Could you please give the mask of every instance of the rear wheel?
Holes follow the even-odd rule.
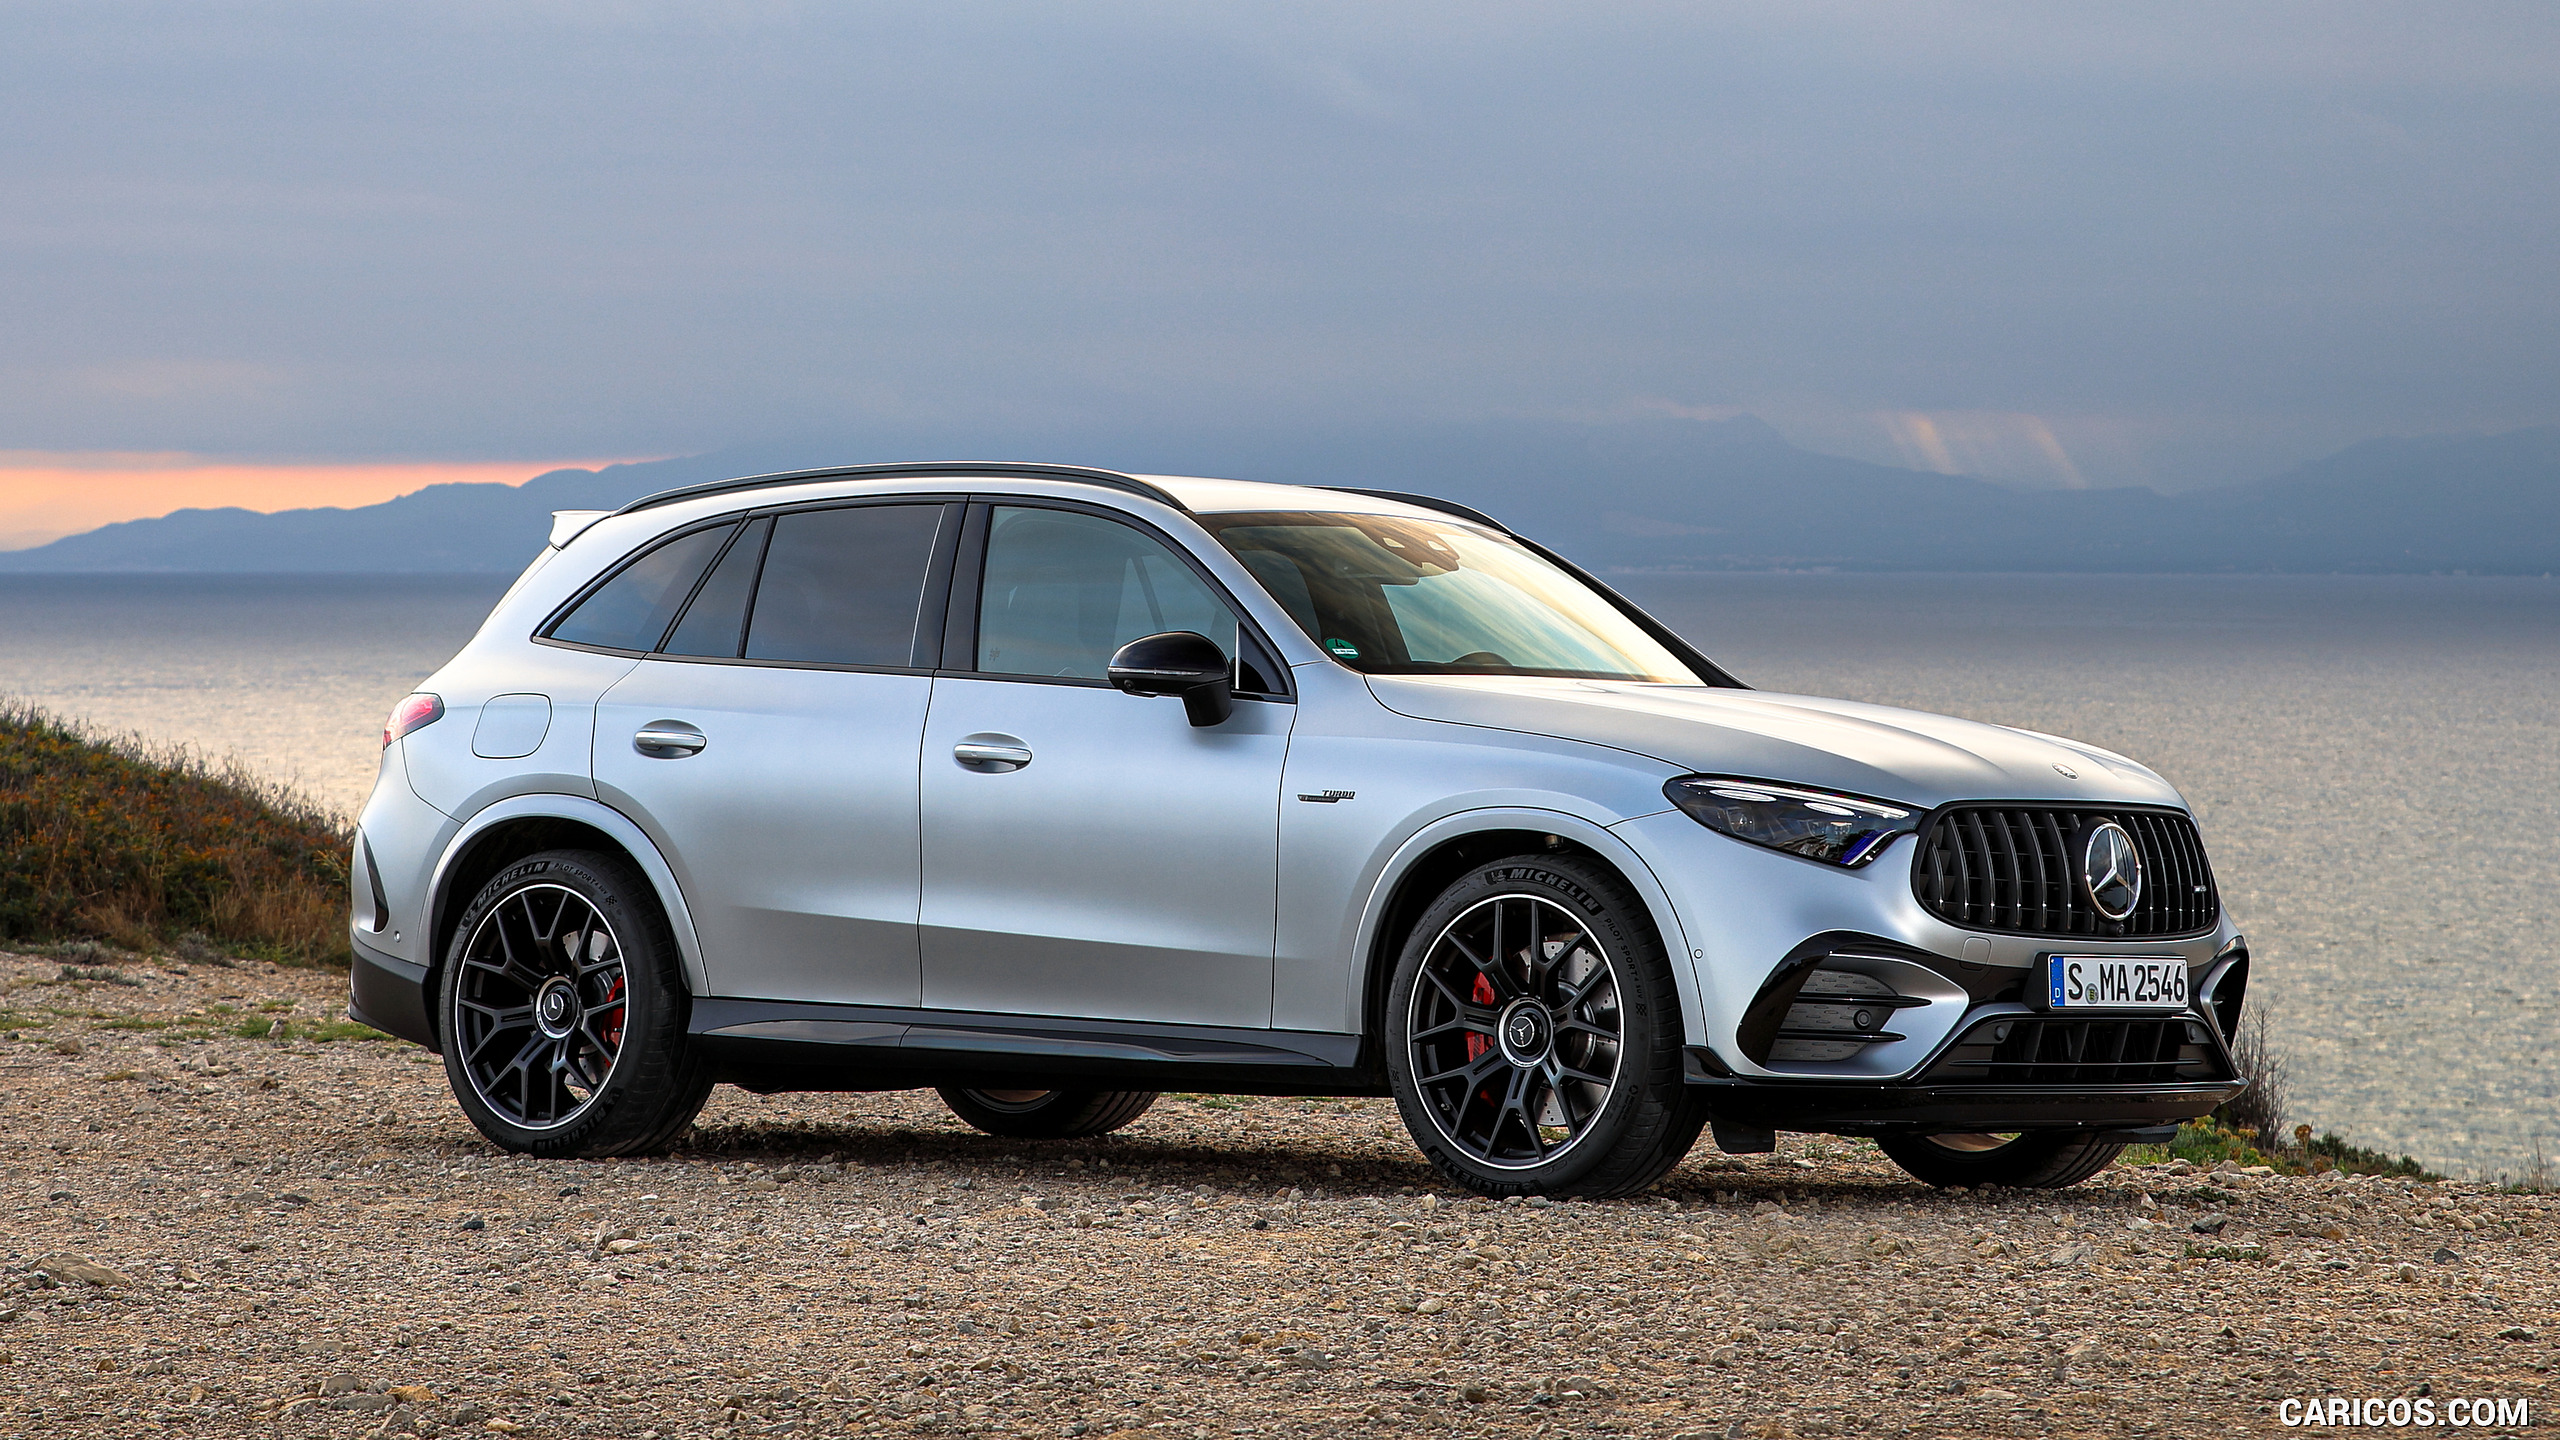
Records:
[[[1615,874],[1581,858],[1525,854],[1472,870],[1445,891],[1416,924],[1390,984],[1386,1013],[1390,1083],[1406,1126],[1428,1159],[1454,1182],[1487,1194],[1619,1195],[1649,1186],[1684,1158],[1707,1118],[1704,1098],[1683,1083],[1679,1011],[1669,961],[1647,910]]]
[[[712,1087],[707,1069],[686,1044],[688,1003],[671,935],[646,879],[620,857],[584,851],[552,851],[520,860],[485,885],[462,918],[439,980],[436,1016],[448,1079],[463,1110],[485,1137],[508,1149],[551,1157],[599,1157],[661,1150],[691,1123]]]
[[[2079,1183],[2109,1166],[2128,1143],[2078,1133],[2049,1131],[2000,1134],[1887,1135],[1877,1138],[1879,1148],[1914,1178],[1937,1187],[1998,1185],[2026,1188],[2065,1188]]]
[[[1135,1121],[1151,1107],[1160,1092],[1047,1089],[982,1089],[944,1086],[937,1089],[945,1104],[961,1119],[986,1133],[1013,1138],[1058,1139],[1086,1137],[1115,1131]]]

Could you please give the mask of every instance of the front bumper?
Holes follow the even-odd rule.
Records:
[[[2159,938],[2069,937],[1969,930],[1943,921],[1921,905],[1913,884],[1907,843],[1860,870],[1843,870],[1718,835],[1675,810],[1622,822],[1611,828],[1639,852],[1661,885],[1691,951],[1682,998],[1688,1045],[1712,1047],[1734,1075],[1777,1082],[1796,1080],[1879,1086],[1922,1079],[1926,1068],[1984,1003],[2016,1003],[2040,956],[2057,953],[2184,958],[2199,992],[2209,989],[2237,929],[2227,913],[2207,932]],[[1797,990],[1799,966],[1858,971],[1908,999],[1929,1002],[1893,1011],[1885,1038],[1845,1055],[1828,1046],[1774,1045]]]
[[[425,968],[355,942],[350,973],[348,1016],[355,1021],[426,1047],[431,1051],[441,1051],[430,1020]]]
[[[1688,1081],[1709,1091],[1710,1111],[1717,1123],[1755,1130],[1867,1135],[1894,1133],[1993,1133],[2034,1130],[2145,1131],[2200,1118],[2246,1089],[2246,1079],[2155,1085],[2057,1087],[1905,1084],[1866,1084],[1711,1075],[1694,1063]]]

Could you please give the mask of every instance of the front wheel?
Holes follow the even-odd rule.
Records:
[[[1388,1075],[1402,1118],[1427,1159],[1454,1182],[1489,1195],[1621,1195],[1649,1186],[1684,1158],[1707,1118],[1705,1099],[1683,1082],[1680,1017],[1670,963],[1647,910],[1613,871],[1578,857],[1524,854],[1471,870],[1445,891],[1412,930],[1390,984],[1386,1012]]]
[[[712,1088],[707,1068],[686,1043],[688,1003],[671,934],[644,876],[619,857],[584,851],[551,851],[520,860],[487,883],[464,914],[439,978],[436,1015],[449,1081],[464,1112],[484,1135],[506,1149],[557,1158],[594,1158],[661,1150],[690,1124]]]
[[[983,1132],[1011,1138],[1060,1139],[1088,1137],[1112,1132],[1135,1121],[1153,1105],[1159,1092],[1076,1089],[981,1089],[944,1086],[937,1091],[956,1116]]]
[[[1914,1178],[1936,1187],[1999,1185],[2021,1188],[2061,1189],[2077,1184],[2109,1166],[2128,1143],[2069,1132],[2046,1131],[2005,1134],[1888,1135],[1877,1138],[1878,1148]]]

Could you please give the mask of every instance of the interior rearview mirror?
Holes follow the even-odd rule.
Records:
[[[1220,725],[1233,711],[1233,664],[1215,642],[1195,632],[1181,631],[1141,637],[1122,646],[1110,660],[1106,674],[1113,685],[1128,694],[1144,696],[1179,696],[1184,702],[1189,723],[1197,728]]]

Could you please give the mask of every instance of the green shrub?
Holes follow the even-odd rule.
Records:
[[[2181,1159],[2207,1169],[2228,1161],[2243,1167],[2266,1166],[2281,1174],[2301,1175],[2336,1169],[2349,1173],[2406,1176],[2430,1181],[2444,1179],[2405,1154],[2395,1159],[2377,1150],[2355,1146],[2333,1132],[2314,1137],[2309,1126],[2296,1126],[2293,1145],[2261,1146],[2261,1137],[2251,1128],[2230,1126],[2212,1117],[2182,1125],[2169,1144],[2130,1147],[2123,1158],[2130,1163],[2164,1163]]]

